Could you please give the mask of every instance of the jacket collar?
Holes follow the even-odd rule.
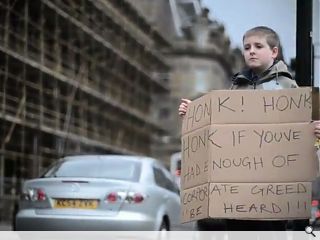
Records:
[[[277,81],[278,76],[284,76],[293,79],[291,75],[283,61],[275,61],[271,67],[266,70],[259,76],[254,73],[251,69],[246,68],[242,71],[234,75],[232,79],[233,83],[233,85],[254,85],[263,84],[261,83],[267,82],[275,78],[276,78]]]

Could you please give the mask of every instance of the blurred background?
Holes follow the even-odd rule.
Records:
[[[242,29],[246,22],[258,23],[248,27],[272,24],[267,19],[278,13],[269,12],[267,17],[255,22],[251,19],[260,18],[254,11],[268,4],[277,9],[278,4],[260,0],[253,6],[243,2],[243,9],[226,1],[222,1],[176,0],[0,0],[0,210],[0,223],[12,222],[22,183],[27,179],[36,177],[57,159],[66,155],[83,154],[122,154],[150,156],[159,159],[169,168],[171,156],[180,151],[180,136],[181,120],[176,112],[181,98],[193,99],[213,89],[225,89],[229,87],[231,77],[244,66],[241,50],[242,35],[235,44],[227,33],[235,33],[230,26]],[[284,58],[297,78],[299,85],[319,86],[319,56],[320,0],[293,0],[286,1],[290,16],[280,23],[286,27],[280,35],[283,39]],[[214,7],[228,10],[238,10],[240,19],[229,19]],[[309,31],[313,29],[312,39]],[[287,34],[290,40],[284,39]]]

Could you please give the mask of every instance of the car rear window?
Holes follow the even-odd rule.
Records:
[[[96,178],[101,178],[121,180],[138,181],[140,176],[141,168],[141,163],[136,161],[128,160],[121,158],[110,158],[106,159],[100,158],[83,158],[85,159],[80,159],[64,160],[60,161],[49,169],[42,177],[73,177]]]

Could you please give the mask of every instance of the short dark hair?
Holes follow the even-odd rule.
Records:
[[[271,48],[277,47],[278,49],[280,46],[280,40],[278,34],[272,29],[268,27],[264,26],[258,26],[256,27],[255,27],[246,31],[243,37],[243,42],[246,37],[257,35],[261,35],[265,37],[268,45]]]

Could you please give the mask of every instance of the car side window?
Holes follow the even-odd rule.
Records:
[[[156,167],[153,167],[153,170],[156,184],[161,187],[166,189],[172,192],[179,194],[179,191],[177,186],[168,178],[167,177],[161,169]]]
[[[158,168],[153,167],[153,170],[156,184],[161,187],[164,188],[166,188],[166,179],[164,175],[160,169]]]

